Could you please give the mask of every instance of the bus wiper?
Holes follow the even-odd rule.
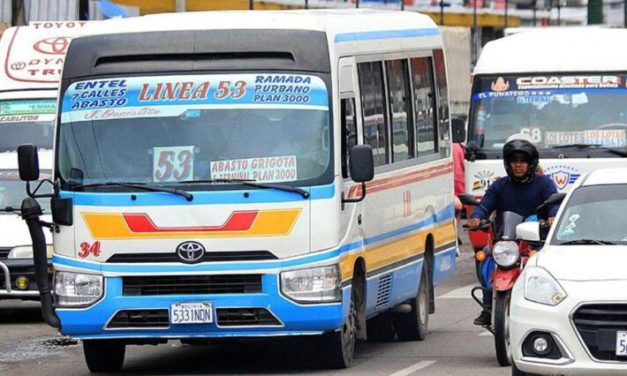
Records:
[[[307,191],[295,186],[288,185],[282,184],[262,183],[258,183],[252,179],[235,179],[215,178],[217,179],[197,180],[193,180],[178,182],[184,184],[192,184],[196,183],[213,184],[221,183],[230,184],[239,184],[252,187],[268,189],[274,189],[298,193],[304,198],[309,198],[310,194]]]
[[[571,148],[586,149],[591,148],[603,150],[613,154],[618,155],[622,157],[627,157],[627,152],[620,150],[603,146],[599,144],[588,144],[576,143],[574,144],[570,144],[556,145],[551,147],[554,149],[567,148]]]
[[[588,239],[578,239],[576,240],[572,240],[560,243],[558,244],[561,245],[586,245],[590,244],[601,245],[613,245],[617,244],[611,241],[602,240]]]
[[[143,183],[121,182],[104,182],[102,183],[82,184],[76,185],[72,185],[72,188],[104,187],[107,186],[117,186],[136,189],[141,190],[155,192],[163,192],[175,194],[183,196],[188,201],[193,201],[193,195],[187,191],[175,188],[160,186],[150,185]]]

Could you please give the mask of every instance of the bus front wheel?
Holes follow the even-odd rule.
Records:
[[[325,334],[321,339],[320,344],[320,353],[325,363],[328,368],[339,369],[350,367],[353,361],[356,340],[357,324],[358,317],[356,297],[355,286],[353,282],[353,288],[351,292],[351,297],[349,313],[340,330]]]
[[[84,354],[88,369],[93,373],[103,373],[116,372],[121,370],[124,362],[126,344],[113,340],[83,340],[83,346]]]

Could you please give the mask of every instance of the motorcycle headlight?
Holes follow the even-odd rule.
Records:
[[[318,267],[282,272],[280,275],[281,283],[281,290],[283,294],[295,302],[307,303],[336,302],[341,301],[341,278],[338,265]]]
[[[26,258],[33,259],[33,249],[30,245],[28,246],[20,246],[12,248],[7,257],[9,259],[22,259]],[[53,254],[53,245],[47,245],[46,248],[47,254],[47,258],[51,258]]]
[[[513,241],[500,241],[495,244],[493,251],[492,252],[495,263],[500,266],[505,268],[510,267],[516,263],[520,257],[518,244]]]
[[[56,304],[60,307],[84,307],[92,304],[100,299],[103,295],[104,285],[103,276],[99,275],[77,273],[71,272],[57,271],[54,275],[54,291],[56,298]]]
[[[563,301],[567,296],[566,292],[550,273],[545,268],[534,266],[530,266],[525,270],[524,285],[524,295],[527,300],[548,305],[555,306]]]

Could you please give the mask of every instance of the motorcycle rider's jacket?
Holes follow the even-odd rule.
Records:
[[[558,205],[551,206],[545,213],[537,213],[537,207],[539,206],[553,194],[557,192],[557,187],[550,177],[542,175],[536,175],[532,180],[524,183],[517,182],[508,177],[503,177],[495,181],[488,189],[482,199],[480,205],[475,207],[471,214],[471,218],[475,218],[486,220],[494,210],[497,212],[497,216],[496,223],[500,223],[500,214],[506,211],[514,212],[520,215],[524,218],[537,214],[539,214],[539,218],[544,219],[555,216],[559,207]]]

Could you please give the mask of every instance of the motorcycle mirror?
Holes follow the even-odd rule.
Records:
[[[468,193],[465,193],[458,196],[459,199],[463,205],[476,206],[480,204],[473,195]]]
[[[539,222],[524,222],[516,225],[516,238],[524,241],[536,243],[541,241],[540,234],[540,226]]]

